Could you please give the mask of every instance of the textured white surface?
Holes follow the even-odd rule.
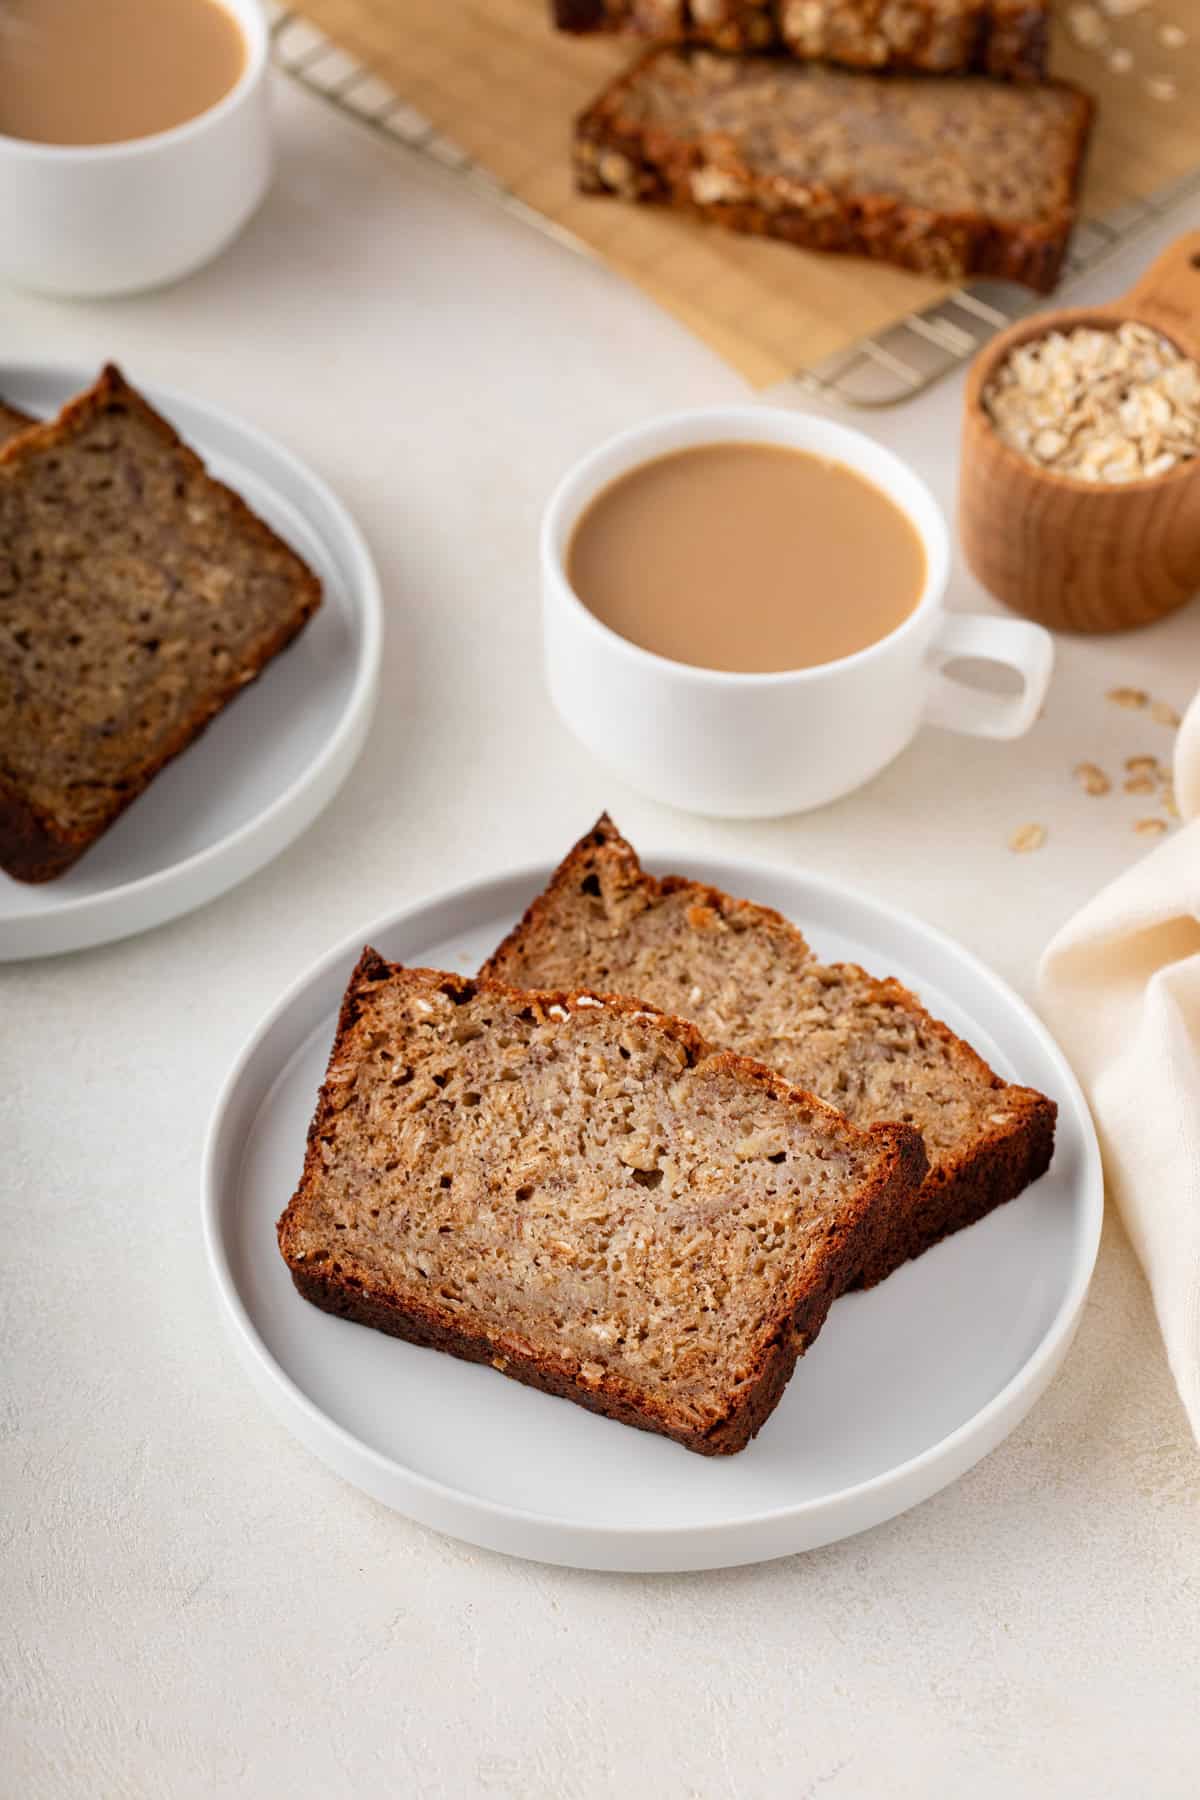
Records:
[[[1200,1088],[1200,822],[1193,805],[1200,788],[1200,702],[1196,698],[1184,718],[1176,744],[1175,787],[1185,825],[1093,899],[1052,942],[1039,968],[1039,993],[1044,1011],[1072,1057],[1093,1107],[1113,1197],[1149,1282],[1170,1366],[1197,1440],[1200,1444],[1200,1118],[1194,1101]]]
[[[271,1422],[222,1341],[200,1254],[197,1183],[203,1128],[218,1082],[251,1026],[292,976],[359,921],[443,885],[559,850],[607,802],[634,839],[811,864],[872,885],[953,932],[1028,993],[1036,955],[1054,927],[1137,853],[1135,799],[1080,795],[1070,767],[1161,747],[1157,728],[1102,701],[1114,681],[1142,683],[1181,706],[1195,680],[1200,614],[1124,639],[1064,644],[1044,720],[1021,745],[985,745],[928,733],[879,781],[834,809],[765,827],[690,822],[616,790],[552,720],[537,672],[535,519],[565,463],[601,436],[661,409],[737,398],[738,380],[634,294],[297,95],[281,96],[282,174],[266,209],[224,262],[177,289],[133,302],[78,307],[4,295],[0,315],[11,354],[123,359],[130,375],[190,387],[281,436],[333,482],[365,527],[380,561],[390,619],[382,705],[343,804],[263,874],[190,918],[105,950],[0,970],[0,1173],[4,1202],[0,1624],[1,1792],[29,1800],[222,1795],[586,1800],[612,1794],[710,1800],[1012,1800],[1192,1800],[1200,1755],[1200,1465],[1169,1377],[1142,1278],[1118,1227],[1111,1228],[1082,1330],[1061,1379],[1011,1440],[951,1491],[862,1538],[782,1563],[717,1575],[653,1578],[586,1575],[508,1561],[434,1537],[339,1484]],[[949,496],[957,398],[953,384],[877,424]],[[1051,829],[1043,851],[1011,856],[1006,835],[1031,819]],[[1128,283],[1141,256],[1112,271],[1106,288]],[[980,604],[960,575],[956,603]]]

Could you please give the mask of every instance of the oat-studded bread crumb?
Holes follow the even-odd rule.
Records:
[[[1045,1170],[1052,1154],[1056,1107],[1033,1089],[1007,1084],[896,980],[879,980],[855,966],[822,964],[796,928],[776,912],[680,877],[654,878],[643,870],[634,851],[606,815],[572,851],[482,973],[521,986],[590,986],[599,991],[632,994],[692,1021],[705,1037],[776,1069],[785,1079],[822,1096],[862,1127],[893,1119],[917,1127],[924,1139],[931,1170],[922,1188],[894,1218],[889,1237],[872,1250],[855,1274],[860,1285],[871,1285],[909,1258],[1016,1195]]]
[[[215,480],[169,425],[109,365],[93,388],[69,404],[57,420],[22,430],[0,449],[0,869],[34,882],[62,874],[142,791],[163,765],[187,746],[299,631],[320,603],[320,583],[297,555],[232,491]]]
[[[521,993],[499,984],[390,965],[368,948],[349,982],[298,1188],[279,1224],[279,1244],[301,1294],[325,1310],[498,1369],[512,1377],[710,1455],[741,1450],[776,1405],[799,1354],[811,1343],[848,1275],[920,1181],[926,1163],[917,1133],[901,1125],[861,1132],[824,1104],[741,1057],[709,1048],[694,1027],[633,1002],[576,994]]]

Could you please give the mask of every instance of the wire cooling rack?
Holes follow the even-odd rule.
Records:
[[[1045,302],[1012,284],[983,280],[962,285],[937,302],[795,373],[795,381],[810,391],[853,407],[875,408],[894,405],[922,391],[940,377],[969,360],[988,338]],[[302,86],[410,153],[425,159],[577,254],[595,259],[590,247],[528,205],[439,132],[389,84],[279,0],[268,0],[276,64]],[[1083,218],[1074,230],[1063,282],[1090,272],[1170,208],[1191,197],[1200,202],[1200,167],[1145,199],[1130,202],[1103,216]]]

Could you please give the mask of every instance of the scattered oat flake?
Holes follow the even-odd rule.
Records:
[[[1130,16],[1144,9],[1150,0],[1100,0],[1100,10],[1109,17],[1114,18]]]
[[[1110,54],[1108,60],[1108,66],[1113,73],[1120,75],[1129,73],[1132,69],[1134,60],[1132,52],[1124,48],[1116,48]]]
[[[1124,763],[1125,770],[1131,773],[1146,772],[1157,774],[1159,770],[1159,763],[1157,757],[1150,755],[1136,755],[1126,759]]]
[[[1177,727],[1180,723],[1180,716],[1177,710],[1166,701],[1154,701],[1150,707],[1150,715],[1155,722],[1172,727]]]
[[[1019,827],[1010,837],[1008,843],[1009,849],[1016,853],[1027,853],[1038,850],[1045,843],[1047,835],[1045,827],[1034,822]]]
[[[1146,90],[1152,98],[1165,102],[1173,100],[1176,96],[1177,90],[1175,82],[1168,78],[1155,76],[1147,79],[1145,83]]]
[[[1170,49],[1180,49],[1188,42],[1188,36],[1184,29],[1174,24],[1165,24],[1160,29],[1158,34],[1159,40],[1163,47]]]
[[[1111,791],[1111,780],[1095,763],[1086,762],[1075,766],[1074,775],[1087,794],[1094,795],[1102,795]]]
[[[1135,821],[1133,828],[1138,835],[1149,836],[1163,835],[1169,828],[1164,820],[1156,817],[1144,817]]]
[[[1128,776],[1123,785],[1125,793],[1136,794],[1147,794],[1156,792],[1157,784],[1153,776],[1145,771]]]
[[[1149,695],[1143,690],[1130,687],[1118,687],[1108,690],[1106,698],[1113,703],[1124,708],[1139,709],[1146,707],[1149,702]]]

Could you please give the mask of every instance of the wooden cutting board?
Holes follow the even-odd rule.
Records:
[[[579,196],[573,191],[568,150],[572,118],[638,51],[628,41],[570,37],[551,28],[549,0],[302,0],[299,10],[333,41],[365,63],[448,139],[526,203],[644,288],[757,386],[768,386],[938,300],[946,285],[858,259],[826,256],[732,235],[656,209]],[[1200,166],[1200,0],[1105,0],[1108,6],[1138,6],[1117,19],[1073,0],[1058,21],[1053,69],[1093,92],[1099,107],[1083,198],[1083,217],[1102,218],[1129,202],[1148,198]],[[1105,41],[1086,49],[1075,39],[1100,33]]]

